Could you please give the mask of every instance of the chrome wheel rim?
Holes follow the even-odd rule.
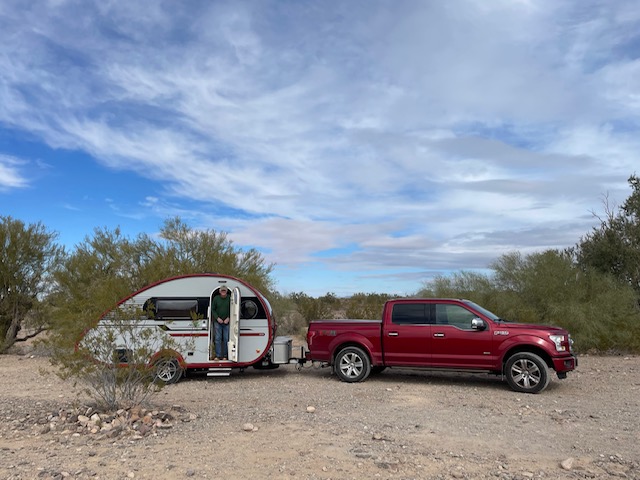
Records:
[[[157,369],[157,377],[161,380],[166,382],[170,380],[174,377],[176,373],[178,368],[175,362],[171,360],[167,361],[163,361],[158,364]]]
[[[525,389],[531,389],[537,386],[542,381],[542,372],[536,363],[528,359],[519,359],[511,366],[511,376],[516,384]]]
[[[364,367],[364,363],[362,359],[358,354],[354,353],[347,353],[341,357],[339,366],[340,370],[345,377],[352,378],[358,377],[363,371]]]

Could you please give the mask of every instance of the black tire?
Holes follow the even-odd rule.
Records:
[[[376,375],[381,373],[388,367],[384,366],[372,366],[371,369],[371,375]]]
[[[516,391],[526,393],[540,393],[547,387],[551,379],[550,375],[549,368],[543,359],[534,353],[522,352],[513,355],[507,361],[505,365],[505,375],[508,383],[511,388]]]
[[[154,381],[163,384],[172,384],[178,382],[182,376],[183,370],[178,360],[173,357],[163,357],[154,363],[155,374]]]
[[[361,348],[355,347],[346,347],[338,352],[335,358],[334,369],[335,373],[342,381],[351,383],[365,380],[369,375],[371,371],[371,364],[368,355]]]

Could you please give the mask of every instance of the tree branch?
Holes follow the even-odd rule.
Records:
[[[39,327],[36,331],[22,338],[16,338],[13,340],[17,343],[18,342],[23,342],[35,337],[36,336],[44,331],[46,331],[50,329],[46,327]]]

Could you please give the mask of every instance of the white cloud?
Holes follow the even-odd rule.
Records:
[[[23,172],[23,169],[25,162],[12,157],[0,154],[0,191],[18,188],[22,188],[28,186],[28,180],[26,176]]]
[[[154,183],[154,198],[138,206],[148,214],[179,213],[216,228],[229,229],[240,244],[260,245],[275,262],[293,265],[318,260],[343,265],[401,267],[424,265],[480,267],[505,250],[570,245],[594,222],[587,212],[598,207],[601,195],[626,196],[626,179],[634,170],[638,149],[639,70],[637,56],[640,6],[634,1],[492,2],[463,0],[447,2],[331,2],[321,5],[293,2],[220,2],[199,4],[167,2],[37,2],[28,9],[19,1],[0,6],[0,30],[4,32],[0,52],[0,122],[40,138],[52,147],[83,151],[111,169],[134,172]],[[0,158],[0,185],[26,181],[14,165]]]

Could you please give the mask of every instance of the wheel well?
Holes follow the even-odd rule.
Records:
[[[335,364],[335,360],[338,353],[345,348],[350,347],[355,347],[359,348],[364,351],[368,358],[371,364],[371,355],[369,351],[365,346],[360,343],[356,342],[347,342],[342,344],[341,344],[334,349],[332,356],[332,364]]]
[[[551,358],[548,353],[544,350],[531,345],[521,345],[513,348],[507,351],[504,356],[502,362],[502,367],[503,373],[507,361],[515,354],[524,352],[528,353],[532,353],[537,355],[542,358],[549,368],[553,370],[554,368],[553,362]]]
[[[186,363],[180,353],[172,349],[165,349],[155,353],[150,359],[149,365],[152,366],[160,359],[172,358],[177,360],[180,366],[184,370],[188,369]]]

